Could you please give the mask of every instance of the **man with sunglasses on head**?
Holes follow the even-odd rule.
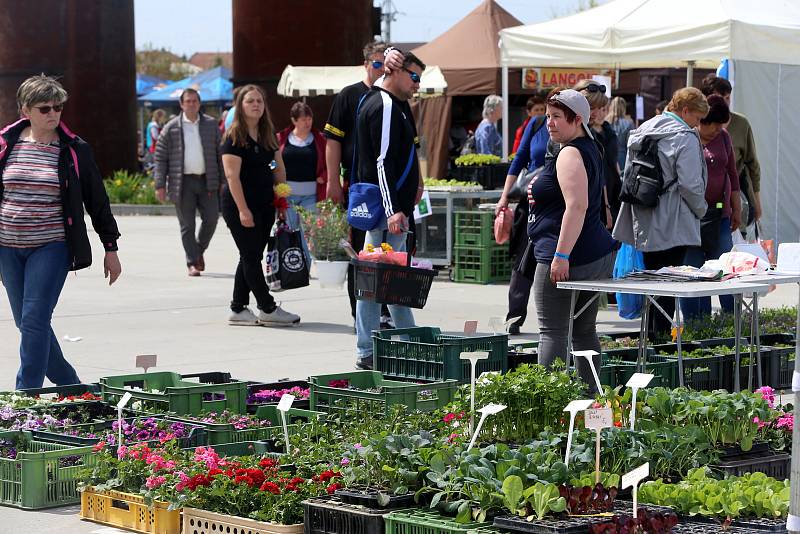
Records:
[[[363,50],[365,75],[363,80],[343,88],[334,100],[323,134],[327,137],[326,150],[326,161],[328,176],[327,197],[346,206],[347,196],[353,159],[355,121],[357,108],[362,97],[385,72],[401,68],[403,61],[402,53],[380,41],[375,41],[366,45]],[[352,318],[356,318],[356,302],[354,290],[355,280],[353,266],[348,268],[348,289]],[[363,249],[365,232],[351,227],[351,244],[356,251]],[[388,325],[389,319],[388,310],[384,309],[384,323]]]
[[[425,68],[424,62],[411,53],[406,53],[401,69],[386,74],[381,86],[374,85],[360,105],[356,121],[356,158],[354,171],[359,182],[379,185],[382,206],[385,216],[377,226],[366,233],[365,243],[377,246],[386,241],[395,251],[406,251],[407,233],[414,209],[423,191],[417,156],[417,130],[408,100],[418,91],[422,73]],[[356,307],[357,355],[357,369],[371,369],[373,365],[372,332],[379,327],[380,304],[370,301],[358,300]],[[415,326],[413,315],[408,307],[390,305],[389,308],[397,328],[407,328]]]

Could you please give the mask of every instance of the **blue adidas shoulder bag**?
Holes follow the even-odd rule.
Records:
[[[369,231],[378,227],[385,218],[382,196],[379,185],[358,181],[357,155],[358,151],[358,116],[361,105],[369,93],[365,93],[359,102],[356,113],[356,123],[353,156],[353,163],[351,169],[352,180],[349,189],[348,211],[347,215],[348,223],[353,227],[363,231]],[[398,189],[402,187],[409,173],[415,152],[415,148],[413,144],[408,163],[396,186]]]

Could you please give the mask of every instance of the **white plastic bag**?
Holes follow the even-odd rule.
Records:
[[[747,242],[739,229],[735,229],[732,233],[732,243],[733,245],[742,244],[746,244]]]
[[[758,274],[766,272],[770,267],[769,262],[765,261],[757,256],[744,252],[728,252],[721,255],[719,260],[725,273],[744,274]]]

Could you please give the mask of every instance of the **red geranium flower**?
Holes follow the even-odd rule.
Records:
[[[274,483],[269,481],[265,481],[260,487],[260,491],[267,491],[276,495],[280,495],[281,491],[278,485]]]

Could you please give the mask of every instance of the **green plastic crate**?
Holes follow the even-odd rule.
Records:
[[[456,246],[454,250],[454,281],[460,283],[477,283],[484,284],[509,281],[513,267],[513,262],[508,249],[505,245],[495,245],[487,247],[472,247]]]
[[[198,421],[179,416],[167,416],[166,419],[201,426],[207,433],[207,445],[231,444],[239,442],[251,442],[283,437],[283,428],[281,418],[276,405],[260,405],[253,417],[270,421],[271,425],[267,427],[244,429],[236,429],[232,423],[215,424]],[[291,434],[296,428],[296,420],[307,421],[313,418],[324,417],[324,413],[301,409],[291,408],[287,413],[288,418],[287,425],[288,430]]]
[[[414,510],[392,512],[384,516],[386,528],[386,534],[467,534],[478,533],[487,534],[491,533],[495,534],[501,531],[487,522],[481,523],[476,522],[458,523],[451,517],[443,516],[438,513],[428,510],[420,509]]]
[[[455,221],[454,225],[455,237],[455,245],[463,247],[479,247],[498,246],[493,235],[494,220],[495,216],[493,211],[481,210],[476,211],[458,211],[454,212]]]
[[[380,372],[386,378],[410,379],[414,380],[435,381],[454,379],[462,383],[469,383],[471,370],[470,361],[460,360],[461,352],[489,351],[489,359],[477,361],[476,376],[487,371],[498,371],[504,374],[508,369],[508,334],[469,337],[442,335],[440,328],[430,327],[416,327],[414,328],[382,330],[373,332],[373,352],[375,360],[375,370]]]
[[[112,429],[117,420],[108,420],[71,425],[65,428],[54,428],[46,430],[32,430],[33,437],[37,440],[74,446],[94,446],[102,440],[99,434]],[[176,439],[179,447],[193,447],[206,445],[207,441],[206,431],[201,424],[185,421],[188,432],[187,436]],[[67,434],[71,430],[75,430],[97,434],[97,437],[78,436]],[[140,443],[159,444],[158,439]],[[159,422],[166,418],[160,417],[151,417]],[[131,418],[125,418],[130,423]],[[145,419],[145,417],[139,417],[138,419]],[[119,434],[114,432],[115,436]]]
[[[80,494],[77,488],[78,472],[97,463],[91,447],[76,447],[33,440],[30,431],[2,431],[0,435],[0,439],[15,439],[20,437],[28,442],[28,452],[18,452],[16,459],[0,458],[0,504],[26,509],[39,509],[69,505],[80,502]],[[80,458],[80,465],[62,467],[58,464],[62,458],[76,456]]]
[[[312,410],[334,414],[353,419],[366,419],[385,415],[388,407],[399,404],[406,406],[409,410],[430,411],[443,407],[451,401],[458,387],[456,380],[419,384],[387,380],[378,371],[354,371],[349,372],[314,376],[310,377],[310,400]],[[353,389],[334,387],[329,385],[332,381],[346,381]]]
[[[148,411],[169,412],[181,415],[185,414],[198,415],[204,412],[228,410],[237,414],[246,414],[247,383],[236,381],[209,384],[193,382],[182,379],[181,375],[173,372],[155,372],[104,377],[100,381],[102,396],[104,401],[114,404],[126,393],[130,392],[134,398],[128,406],[131,407],[136,400],[152,406]],[[158,389],[158,393],[149,391]]]

